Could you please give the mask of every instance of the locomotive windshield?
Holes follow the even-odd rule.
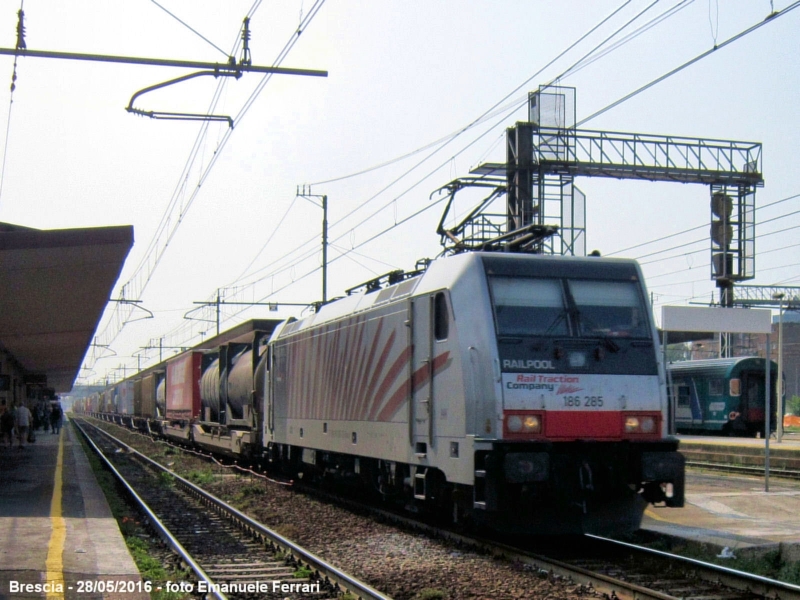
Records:
[[[498,332],[500,336],[610,337],[649,338],[650,333],[646,310],[638,284],[634,282],[602,280],[567,280],[551,278],[519,278],[496,276],[489,278]]]

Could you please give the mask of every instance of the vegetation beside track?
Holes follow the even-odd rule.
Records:
[[[635,534],[629,539],[622,539],[632,543],[684,557],[718,565],[776,580],[800,586],[800,561],[786,561],[779,549],[771,549],[759,554],[757,549],[752,551],[732,549],[733,556],[722,556],[722,549],[714,545],[690,540],[664,537],[641,531]]]

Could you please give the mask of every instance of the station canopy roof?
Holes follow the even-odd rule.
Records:
[[[39,230],[0,222],[0,345],[32,379],[40,381],[46,377],[46,386],[58,392],[67,392],[71,389],[133,242],[133,226],[125,226],[54,230]]]

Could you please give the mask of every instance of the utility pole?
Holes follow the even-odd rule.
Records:
[[[268,306],[271,311],[277,311],[279,306],[296,306],[305,307],[312,306],[312,303],[258,302],[246,302],[228,301],[221,299],[220,290],[218,287],[216,299],[212,301],[194,301],[193,304],[198,305],[198,308],[192,309],[184,314],[184,319],[210,322],[214,322],[207,319],[199,319],[188,315],[204,306],[216,306],[216,331],[217,337],[220,333],[220,307],[224,305],[249,306]]]
[[[782,440],[783,430],[783,334],[783,301],[785,294],[780,292],[773,295],[773,299],[779,300],[779,314],[778,337],[778,369],[776,385],[777,414],[776,433],[776,440],[779,444]],[[769,407],[769,401],[767,401],[767,407]]]
[[[312,194],[310,186],[306,190],[306,186],[302,186],[302,190],[298,185],[296,196],[307,200],[316,206],[321,207],[323,211],[322,232],[322,304],[327,304],[327,258],[328,236],[327,203],[327,195]],[[319,204],[313,199],[319,199]]]
[[[220,288],[217,288],[216,305],[216,335],[218,336],[220,332]]]

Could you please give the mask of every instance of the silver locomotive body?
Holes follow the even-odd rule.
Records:
[[[654,324],[638,264],[625,260],[470,252],[434,261],[424,273],[375,292],[350,296],[327,305],[305,320],[286,322],[275,330],[269,342],[269,369],[264,375],[263,445],[272,461],[306,477],[364,481],[385,499],[516,532],[561,533],[636,530],[648,501],[682,507],[684,467],[675,440],[666,435],[667,401]]]

